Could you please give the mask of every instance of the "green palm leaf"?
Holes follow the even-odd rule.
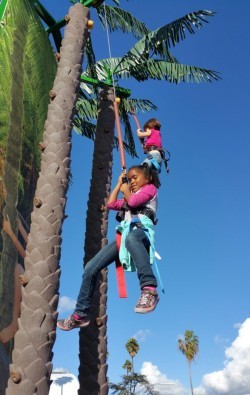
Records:
[[[123,101],[124,108],[127,113],[137,113],[141,111],[142,112],[148,112],[153,110],[155,111],[157,110],[157,106],[156,106],[150,101],[146,99],[141,99],[127,98],[129,99],[124,98]]]
[[[120,7],[104,6],[99,6],[97,9],[98,16],[103,26],[106,28],[106,18],[107,20],[108,27],[111,31],[115,31],[119,29],[123,32],[127,32],[132,33],[134,37],[139,38],[148,33],[149,31],[145,24],[140,21],[136,18],[130,13],[119,8]]]
[[[168,62],[163,60],[151,59],[146,59],[139,55],[134,48],[122,58],[121,57],[102,60],[96,63],[96,67],[97,75],[99,80],[105,80],[107,76],[107,68],[113,71],[116,78],[121,79],[135,78],[138,81],[145,81],[149,79],[165,80],[172,83],[189,82],[209,82],[220,79],[219,74],[215,71],[214,71],[196,66],[191,66],[173,62]],[[88,75],[89,70],[87,69],[84,74]]]
[[[17,215],[19,210],[25,220],[29,221],[39,168],[40,152],[38,145],[42,135],[49,101],[49,91],[53,81],[56,68],[56,63],[54,55],[46,34],[30,0],[9,0],[6,4],[6,9],[0,24],[0,84],[1,88],[0,103],[0,160],[1,164],[0,175],[0,218],[2,226],[2,218],[8,216],[14,233],[17,234]],[[17,252],[11,240],[5,232],[1,231],[0,238],[0,330],[8,326],[13,320],[14,286],[14,272],[17,260]],[[7,193],[7,198],[2,194],[5,188]],[[1,380],[3,372],[0,372]]]
[[[76,117],[73,122],[74,131],[92,140],[96,139],[95,138],[96,126],[97,125],[81,117]]]
[[[81,91],[79,95],[79,96],[76,107],[77,109],[77,113],[76,118],[79,117],[83,117],[89,121],[98,119],[97,118],[97,107],[98,103],[96,98],[93,98],[87,95],[82,91]]]
[[[200,30],[203,26],[203,23],[209,23],[204,17],[210,17],[215,15],[215,13],[210,11],[200,10],[187,14],[183,17],[175,21],[165,25],[147,34],[139,41],[134,45],[133,49],[139,54],[144,57],[148,58],[153,56],[158,55],[163,59],[168,60],[170,59],[171,55],[169,51],[171,47],[175,47],[178,43],[186,38],[186,32],[189,32],[191,34],[195,34],[195,28]]]

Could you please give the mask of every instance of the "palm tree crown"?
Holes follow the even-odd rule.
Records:
[[[188,365],[189,375],[191,394],[193,395],[193,386],[192,381],[191,366],[191,362],[193,361],[199,350],[199,341],[198,337],[194,334],[194,332],[190,330],[186,330],[184,335],[184,339],[178,339],[178,347],[179,349],[186,358]]]
[[[182,339],[178,339],[178,345],[179,349],[189,362],[192,362],[197,354],[199,350],[199,343],[198,336],[195,335],[193,331],[189,330],[186,330],[184,336],[184,340]]]

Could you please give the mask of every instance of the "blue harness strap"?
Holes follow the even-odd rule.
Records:
[[[158,174],[161,172],[161,168],[157,161],[153,158],[151,158],[149,159],[152,164],[156,169]]]
[[[165,293],[165,291],[161,277],[159,270],[158,265],[156,261],[156,258],[154,261],[156,272],[159,282],[162,292]]]

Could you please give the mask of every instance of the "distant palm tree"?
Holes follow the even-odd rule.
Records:
[[[136,339],[134,338],[130,338],[126,344],[125,346],[128,352],[131,357],[132,368],[132,372],[134,372],[134,362],[133,360],[137,353],[138,353],[139,349],[140,348],[138,343]]]
[[[127,372],[127,376],[132,370],[132,365],[131,361],[128,360],[127,359],[122,367],[124,370],[125,368]]]
[[[197,354],[199,350],[199,341],[198,337],[194,334],[194,332],[190,330],[186,330],[184,336],[184,340],[180,338],[178,340],[178,347],[179,349],[186,358],[188,364],[191,393],[193,395],[192,375],[191,372],[191,364]]]

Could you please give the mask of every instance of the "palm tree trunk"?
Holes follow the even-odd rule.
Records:
[[[189,378],[190,382],[191,395],[193,395],[193,388],[192,379],[191,366],[191,362],[188,361]]]
[[[79,87],[84,44],[86,40],[89,10],[78,3],[69,9],[69,21],[65,31],[65,36],[61,50],[61,57],[51,96],[52,101],[49,106],[44,135],[44,150],[42,157],[41,172],[38,180],[32,215],[31,229],[28,239],[25,262],[24,288],[22,293],[21,314],[19,321],[19,328],[15,337],[15,345],[6,395],[31,395],[35,393],[39,395],[47,395],[49,391],[52,366],[52,349],[56,335],[55,331],[57,315],[59,276],[59,263],[61,247],[61,234],[68,184],[70,158],[72,121]]]
[[[114,95],[112,90],[108,88],[101,90],[94,150],[91,183],[89,197],[86,223],[85,250],[84,265],[108,242],[106,238],[108,225],[107,223],[108,215],[106,207],[106,203],[110,190],[112,171],[112,162],[113,158],[112,153],[113,148],[115,119],[113,105]],[[90,312],[91,324],[86,328],[80,330],[79,337],[79,357],[80,361],[79,372],[79,377],[80,387],[78,391],[78,395],[107,395],[109,390],[107,379],[107,315],[106,311],[107,295],[107,270],[103,270],[99,275],[94,295],[92,301]]]

